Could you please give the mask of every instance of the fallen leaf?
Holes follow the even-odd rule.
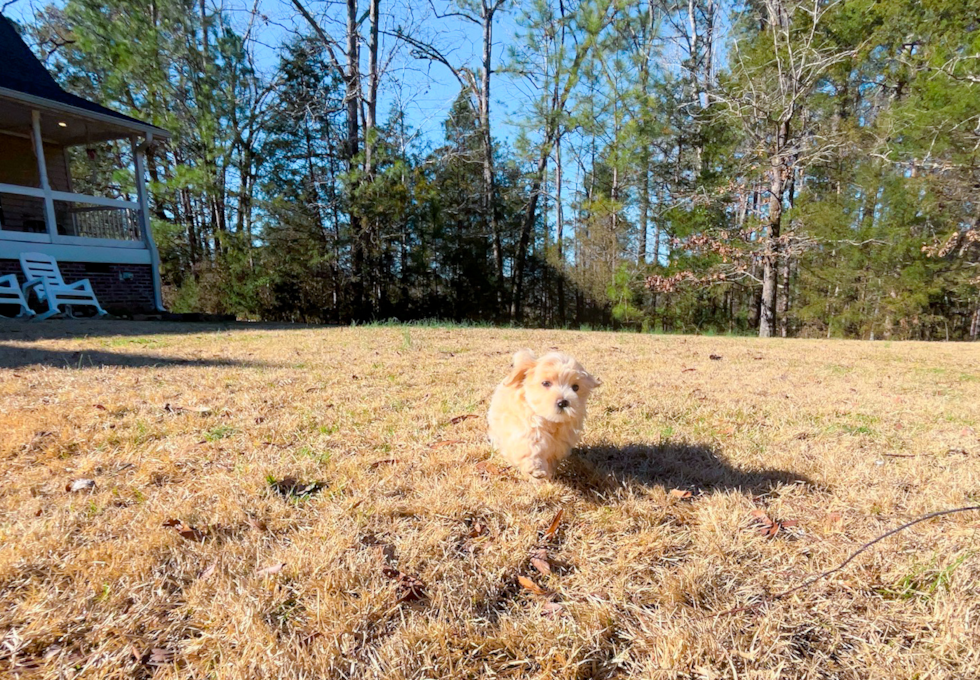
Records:
[[[287,562],[282,562],[266,567],[256,572],[256,575],[262,576],[267,575],[272,575],[278,573],[286,566]]]
[[[553,537],[557,531],[559,527],[561,519],[562,519],[564,510],[561,507],[556,514],[549,528],[544,536],[545,539],[549,539]]]
[[[541,574],[546,576],[552,574],[550,563],[547,558],[547,553],[545,549],[540,549],[531,554],[530,564]]]
[[[179,535],[185,539],[199,541],[204,539],[205,533],[192,526],[184,524],[180,519],[170,519],[163,523],[164,527],[173,527]]]
[[[485,460],[477,463],[476,466],[477,469],[483,472],[494,475],[501,474],[503,470],[498,466],[491,462]]]
[[[381,466],[381,465],[392,464],[400,462],[399,459],[384,459],[375,462],[370,465],[370,469],[375,469]]]
[[[96,489],[96,482],[91,479],[85,479],[84,478],[75,480],[66,486],[65,488],[67,492],[71,492],[90,491]]]
[[[763,526],[759,528],[759,533],[764,537],[770,539],[774,537],[778,532],[780,528],[780,523],[774,521],[767,526]]]
[[[560,603],[552,602],[546,602],[542,608],[542,615],[549,617],[560,615],[564,613],[564,607]]]
[[[689,367],[691,368],[685,368],[680,372],[684,373],[689,372],[696,371],[697,369],[693,367]]]
[[[455,425],[468,419],[474,418],[478,418],[479,416],[475,414],[467,414],[454,417],[450,420],[450,424]]]
[[[467,538],[475,538],[488,534],[488,529],[484,524],[480,523],[475,523],[472,527],[470,531],[467,535]]]
[[[263,520],[250,517],[247,517],[246,520],[250,527],[259,531],[267,531],[268,527],[267,523]]]
[[[188,526],[178,531],[179,535],[188,540],[200,541],[204,539],[205,535],[203,532],[194,527]]]
[[[391,563],[396,560],[396,552],[394,546],[390,544],[384,544],[380,546],[381,550],[380,551],[382,556],[386,562]]]
[[[209,577],[213,575],[217,565],[217,562],[214,562],[202,571],[198,576],[198,580],[202,581],[206,581]]]
[[[462,440],[456,439],[450,440],[441,440],[430,444],[430,448],[437,448],[452,445],[466,443]]]
[[[792,527],[798,525],[798,520],[787,520],[779,521],[771,519],[764,510],[758,509],[750,513],[756,525],[757,532],[765,538],[770,539],[776,536],[781,529]]]
[[[536,595],[547,596],[551,594],[550,592],[536,584],[535,582],[528,578],[518,575],[518,581],[523,588]]]
[[[401,572],[393,568],[383,568],[383,574],[389,578],[398,580],[398,584],[396,588],[396,593],[397,597],[396,604],[424,599],[428,595],[425,591],[426,586],[420,579]]]
[[[712,354],[708,357],[712,360],[718,361],[723,359],[724,358],[720,355]]]
[[[144,663],[151,666],[158,666],[167,665],[173,662],[176,657],[176,653],[172,650],[163,648],[153,648],[150,652],[149,659]]]
[[[672,497],[680,499],[685,499],[693,497],[693,493],[688,490],[676,489],[672,489],[669,494]]]
[[[101,404],[97,404],[96,403],[95,408],[102,411],[106,411],[107,410],[105,406]]]

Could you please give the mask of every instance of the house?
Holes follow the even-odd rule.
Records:
[[[65,280],[89,279],[103,307],[111,311],[142,312],[162,311],[158,255],[150,230],[145,178],[145,150],[153,143],[170,137],[166,131],[64,91],[29,49],[8,19],[0,15],[0,210],[0,275],[16,273],[23,284],[19,255],[24,252],[40,252],[56,257]],[[75,194],[69,168],[69,148],[87,147],[112,140],[128,140],[136,182],[136,196],[109,197]]]

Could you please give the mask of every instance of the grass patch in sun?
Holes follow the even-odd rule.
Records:
[[[205,433],[205,439],[209,442],[213,442],[230,437],[237,433],[237,429],[233,427],[223,425],[211,429]]]
[[[978,551],[971,550],[962,552],[944,567],[938,567],[939,556],[935,555],[928,564],[914,567],[910,573],[904,576],[892,587],[878,589],[885,598],[895,598],[904,600],[915,599],[931,600],[939,591],[948,592],[954,572],[966,561],[976,557]]]
[[[120,677],[523,678],[838,678],[975,678],[980,667],[980,559],[974,513],[935,517],[879,542],[840,571],[775,601],[770,598],[840,564],[861,544],[917,516],[975,502],[980,471],[980,382],[971,378],[977,349],[967,344],[873,343],[536,330],[427,323],[341,328],[52,321],[41,324],[0,323],[0,628],[0,677]],[[490,394],[521,347],[568,350],[600,379],[580,446],[553,483],[534,485],[523,480],[487,447],[485,414]]]

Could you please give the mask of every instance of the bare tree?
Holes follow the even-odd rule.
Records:
[[[762,299],[759,320],[759,337],[771,337],[776,331],[778,266],[780,262],[785,194],[795,173],[828,155],[839,144],[836,140],[814,129],[805,113],[805,104],[831,67],[852,55],[854,50],[833,50],[822,47],[819,29],[826,16],[839,5],[839,1],[826,3],[816,0],[764,0],[760,5],[761,29],[749,55],[738,40],[734,41],[732,70],[738,85],[726,92],[709,92],[709,98],[723,105],[739,122],[749,141],[746,160],[765,169],[769,197],[762,243]]]

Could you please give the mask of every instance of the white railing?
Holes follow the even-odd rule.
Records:
[[[146,248],[141,228],[140,206],[137,202],[56,191],[50,191],[51,204],[55,225],[47,224],[45,205],[46,195],[44,189],[0,183],[0,240],[13,240],[70,245],[97,245],[130,248]]]

